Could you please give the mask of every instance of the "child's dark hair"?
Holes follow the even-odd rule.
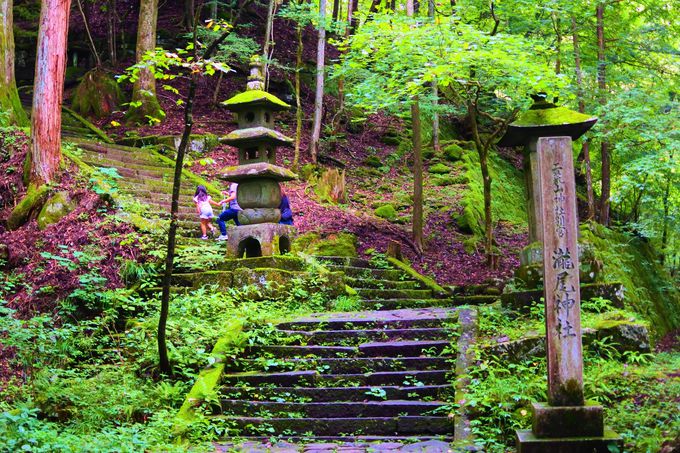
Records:
[[[197,201],[201,202],[205,201],[208,197],[208,195],[206,187],[202,185],[198,185],[196,189],[195,196],[194,196]]]

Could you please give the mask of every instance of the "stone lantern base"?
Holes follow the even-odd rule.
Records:
[[[621,438],[614,432],[604,427],[602,406],[588,403],[582,406],[551,406],[546,403],[533,403],[533,430],[517,430],[516,444],[518,453],[610,453],[609,445],[620,445]]]
[[[259,223],[261,224],[243,225],[236,227],[228,227],[227,256],[231,258],[245,258],[264,256],[270,256],[284,254],[289,252],[291,248],[291,243],[298,231],[292,226],[275,223]]]

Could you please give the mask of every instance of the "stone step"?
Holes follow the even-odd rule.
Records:
[[[170,168],[159,169],[141,168],[132,168],[123,164],[117,164],[109,162],[99,161],[88,158],[83,160],[92,166],[98,167],[115,168],[120,175],[125,178],[148,178],[171,182],[173,177],[173,170]]]
[[[438,355],[446,348],[450,346],[449,340],[413,341],[403,340],[405,341],[379,342],[364,343],[356,347],[340,346],[322,346],[310,345],[306,346],[290,345],[276,345],[254,346],[248,348],[248,352],[251,357],[260,354],[272,354],[278,357],[304,357],[310,355],[320,357],[347,357],[362,356],[366,357],[401,356],[417,356],[421,355],[432,356]]]
[[[118,181],[119,186],[123,187],[123,186],[127,187],[132,191],[143,190],[158,194],[166,194],[171,195],[173,186],[172,180],[165,181],[160,179],[132,177],[128,177]],[[184,195],[192,197],[194,196],[196,187],[192,183],[188,183],[186,179],[183,179],[183,182],[180,188],[180,195]]]
[[[453,299],[412,299],[408,298],[386,299],[381,299],[368,299],[362,300],[362,307],[366,309],[381,310],[412,309],[436,307],[453,307],[461,304],[455,303]]]
[[[296,415],[300,417],[321,418],[388,417],[422,415],[447,415],[449,411],[447,404],[440,401],[434,401],[430,402],[402,400],[349,402],[294,403],[286,403],[267,401],[230,400],[221,400],[222,412],[229,415],[259,415],[263,412],[270,416],[278,417]]]
[[[402,271],[394,269],[381,269],[362,267],[335,265],[325,265],[329,270],[340,271],[351,277],[357,278],[380,279],[398,281],[410,280],[407,275]]]
[[[139,170],[147,170],[159,174],[167,174],[169,171],[171,179],[175,171],[172,166],[145,158],[139,159],[132,155],[119,158],[106,154],[92,151],[84,150],[81,159],[86,162],[96,166],[117,167]]]
[[[420,435],[453,434],[453,422],[446,417],[426,416],[408,416],[361,418],[273,418],[216,416],[224,425],[233,427],[233,435],[250,435],[267,433],[273,435],[284,433],[288,435],[294,433],[320,435],[336,435],[340,433],[368,435]]]
[[[405,386],[353,387],[271,387],[225,386],[221,387],[220,393],[224,399],[237,399],[264,400],[282,402],[315,402],[358,401],[415,400],[419,401],[430,400],[445,400],[448,395],[452,395],[455,389],[451,384],[442,385]]]
[[[477,305],[492,304],[501,299],[501,295],[472,295],[470,296],[453,296],[453,302],[457,305]]]
[[[390,328],[398,329],[415,328],[440,328],[443,321],[452,322],[457,319],[457,308],[448,308],[432,308],[402,309],[375,311],[369,311],[321,313],[299,318],[295,320],[278,324],[277,328],[284,330],[343,330]]]
[[[456,447],[452,444],[454,440],[451,436],[365,436],[359,435],[357,436],[316,436],[312,439],[302,436],[276,436],[277,442],[271,443],[272,439],[259,436],[240,436],[232,442],[217,442],[213,443],[217,453],[243,453],[266,452],[293,453],[327,453],[331,452],[358,453],[395,453],[399,452],[424,453],[463,453],[473,451],[469,448]]]
[[[305,344],[312,345],[320,345],[335,342],[341,342],[346,345],[349,341],[353,344],[361,342],[384,340],[382,341],[407,340],[432,340],[436,339],[441,340],[449,338],[452,332],[450,329],[440,328],[410,328],[408,329],[373,329],[351,330],[347,329],[333,330],[302,331],[286,330],[281,330],[287,337],[300,336]]]
[[[344,266],[350,266],[355,267],[368,268],[373,267],[369,261],[364,259],[353,257],[331,256],[315,256],[313,257],[324,264]]]
[[[420,385],[443,385],[450,381],[447,377],[451,374],[451,370],[420,370],[376,372],[361,374],[320,374],[315,371],[309,370],[307,371],[296,371],[273,373],[242,372],[238,373],[227,373],[222,376],[222,384],[230,386],[244,384],[252,386],[260,386],[268,384],[303,387],[339,387],[346,386],[350,387],[361,386]]]
[[[119,162],[123,164],[127,163],[140,165],[163,166],[171,169],[171,165],[166,165],[158,159],[158,157],[141,148],[127,148],[117,145],[89,142],[91,141],[72,140],[83,152],[83,156],[98,159],[105,159]]]
[[[360,297],[367,300],[376,299],[422,299],[424,300],[432,298],[433,295],[431,290],[427,289],[385,289],[363,288],[358,288],[354,287]]]
[[[353,288],[357,288],[362,287],[362,288],[385,289],[422,289],[418,281],[412,280],[405,280],[401,281],[376,279],[365,279],[361,278],[345,277],[345,281],[347,285]]]
[[[253,371],[258,370],[269,371],[302,370],[314,370],[326,373],[353,373],[390,371],[425,370],[452,368],[455,361],[455,357],[438,356],[440,357],[406,357],[402,358],[382,357],[338,358],[322,358],[311,360],[307,358],[280,360],[272,360],[264,358],[252,359],[246,359],[240,362],[235,368],[245,371]]]

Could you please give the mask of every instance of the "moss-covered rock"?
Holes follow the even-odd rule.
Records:
[[[75,209],[78,206],[76,200],[72,199],[69,193],[65,191],[60,191],[47,200],[38,215],[37,220],[38,226],[40,230],[44,230],[49,225],[56,223]]]
[[[383,166],[383,163],[377,156],[373,155],[369,155],[364,160],[363,164],[370,167],[377,168]]]
[[[442,163],[438,163],[429,167],[428,171],[431,173],[436,174],[446,174],[450,173],[452,169],[448,166]]]
[[[75,91],[72,101],[72,107],[74,111],[83,115],[91,115],[98,118],[107,117],[114,111],[119,109],[124,100],[123,94],[117,81],[107,72],[99,68],[95,68],[87,73],[85,75]]]
[[[443,156],[447,161],[452,162],[459,161],[462,157],[465,151],[459,144],[455,143],[449,143],[443,150]]]
[[[397,212],[392,204],[385,204],[375,209],[374,214],[379,217],[392,221],[397,218]]]
[[[622,232],[606,228],[598,224],[588,223],[580,226],[581,241],[589,244],[593,247],[596,258],[603,263],[602,280],[606,282],[621,282],[625,290],[625,305],[648,319],[654,335],[662,335],[670,331],[680,328],[680,291],[672,284],[672,279],[665,269],[658,264],[656,256],[650,245],[638,237]]]
[[[38,212],[42,209],[44,203],[49,193],[49,189],[47,185],[42,185],[38,187],[34,185],[30,185],[25,196],[17,205],[10,214],[7,220],[7,225],[8,229],[13,230],[18,228],[36,216]]]
[[[326,256],[338,256],[357,257],[357,237],[350,233],[335,233],[322,235],[318,233],[311,232],[298,236],[293,242],[292,247],[292,251],[305,253],[309,255]]]

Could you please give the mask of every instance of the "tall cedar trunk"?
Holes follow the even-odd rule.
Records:
[[[439,137],[440,133],[439,120],[439,115],[437,110],[438,106],[438,88],[436,78],[432,83],[432,91],[434,108],[432,122],[432,138],[433,146],[434,150],[438,152],[440,149],[440,142]],[[428,0],[428,16],[434,23],[435,19],[435,0]]]
[[[332,13],[333,21],[336,22],[339,20],[340,12],[340,4],[341,6],[340,0],[333,0],[333,11]]]
[[[268,62],[270,58],[271,48],[273,45],[273,23],[275,11],[276,0],[270,0],[269,2],[265,30],[263,50],[263,58],[265,66],[264,68],[265,84],[265,88],[268,84]]]
[[[666,179],[666,186],[663,199],[664,212],[663,227],[662,232],[661,255],[660,261],[663,266],[666,260],[668,239],[669,216],[670,206],[670,190],[672,183],[674,173],[669,172]],[[674,154],[671,154],[671,162]]]
[[[423,233],[423,166],[422,151],[421,128],[420,111],[418,97],[416,96],[413,100],[411,107],[413,150],[413,154],[414,164],[413,168],[414,174],[414,188],[413,221],[413,240],[418,253],[422,254],[424,248]]]
[[[310,144],[310,154],[312,163],[316,164],[321,130],[324,84],[325,45],[325,34],[326,0],[320,0],[319,11],[319,26],[318,35],[317,58],[317,67],[316,82],[314,115],[313,124],[313,129]]]
[[[561,26],[561,21],[559,16],[557,12],[553,12],[552,16],[554,29],[556,36],[556,52],[555,73],[559,75],[561,72],[561,43],[562,39]]]
[[[412,136],[413,153],[414,165],[413,163],[414,182],[412,232],[414,244],[418,253],[422,254],[424,248],[423,239],[423,173],[422,150],[420,109],[418,95],[412,99],[411,108]],[[406,7],[406,12],[409,17],[413,16],[414,10],[413,0],[407,0]]]
[[[117,33],[116,24],[116,0],[107,0],[107,10],[106,14],[107,22],[107,39],[109,54],[109,58],[112,66],[115,67],[117,64],[117,48],[116,37]]]
[[[167,375],[172,375],[172,369],[168,356],[166,341],[166,325],[169,312],[170,287],[174,265],[174,259],[176,243],[176,235],[178,223],[178,212],[183,162],[186,151],[188,145],[193,124],[193,107],[199,73],[191,73],[189,88],[185,102],[184,119],[184,128],[175,163],[171,204],[171,219],[168,236],[165,267],[162,284],[162,295],[157,336],[157,341],[159,356],[159,365],[161,372]],[[228,35],[228,31],[222,34],[219,38],[212,42],[203,55],[204,60],[209,59]],[[195,25],[194,27],[193,39],[194,56],[196,60],[197,37]],[[239,13],[233,23],[238,21]]]
[[[140,123],[148,121],[149,117],[159,119],[163,119],[165,115],[161,108],[156,95],[156,90],[154,74],[152,69],[148,68],[144,68],[139,71],[138,78],[133,85],[132,101],[135,103],[142,103],[138,106],[132,106],[128,112],[127,117],[129,121]],[[141,0],[140,5],[137,34],[136,55],[136,62],[142,62],[146,52],[154,50],[156,45],[156,32],[158,9],[158,0]]]
[[[353,35],[355,31],[358,24],[358,11],[359,5],[358,0],[349,0],[348,9],[349,34],[349,35]]]
[[[485,247],[485,252],[487,256],[487,261],[490,267],[495,267],[495,263],[493,251],[493,233],[491,203],[491,185],[492,181],[488,166],[488,147],[484,145],[479,132],[479,128],[477,118],[477,105],[471,101],[467,101],[467,107],[468,115],[471,126],[475,146],[478,154],[483,181],[484,213]]]
[[[581,66],[581,58],[579,38],[577,25],[574,15],[571,19],[574,55],[574,59],[577,87],[578,109],[580,113],[585,113],[585,103],[583,93],[583,76]],[[595,218],[595,207],[594,194],[592,180],[591,161],[589,151],[589,140],[585,139],[582,142],[581,152],[579,158],[583,163],[585,167],[586,188],[587,192],[588,220]]]
[[[9,124],[14,124],[20,126],[27,126],[29,123],[28,118],[21,105],[16,85],[14,67],[14,53],[13,22],[13,9],[12,0],[0,0],[0,110],[8,114],[7,120]],[[0,124],[2,124],[2,118],[0,118]]]
[[[31,182],[37,185],[51,182],[58,168],[61,157],[61,111],[66,60],[67,41],[70,6],[70,0],[44,0],[42,4],[38,37],[33,101],[31,123]]]
[[[185,0],[184,14],[185,22],[185,27],[189,30],[193,30],[195,11],[195,0]]]
[[[297,41],[295,80],[296,113],[296,124],[295,145],[293,167],[296,171],[298,169],[300,157],[300,144],[302,132],[303,115],[303,111],[300,98],[301,92],[301,86],[300,73],[303,66],[302,62],[303,46],[303,29],[299,24],[296,29]]]
[[[601,141],[601,190],[600,211],[599,222],[604,225],[609,225],[610,194],[611,180],[611,165],[610,146],[606,139]],[[596,9],[597,23],[598,57],[597,74],[600,105],[606,105],[606,70],[605,51],[604,28],[604,3],[599,2]]]

